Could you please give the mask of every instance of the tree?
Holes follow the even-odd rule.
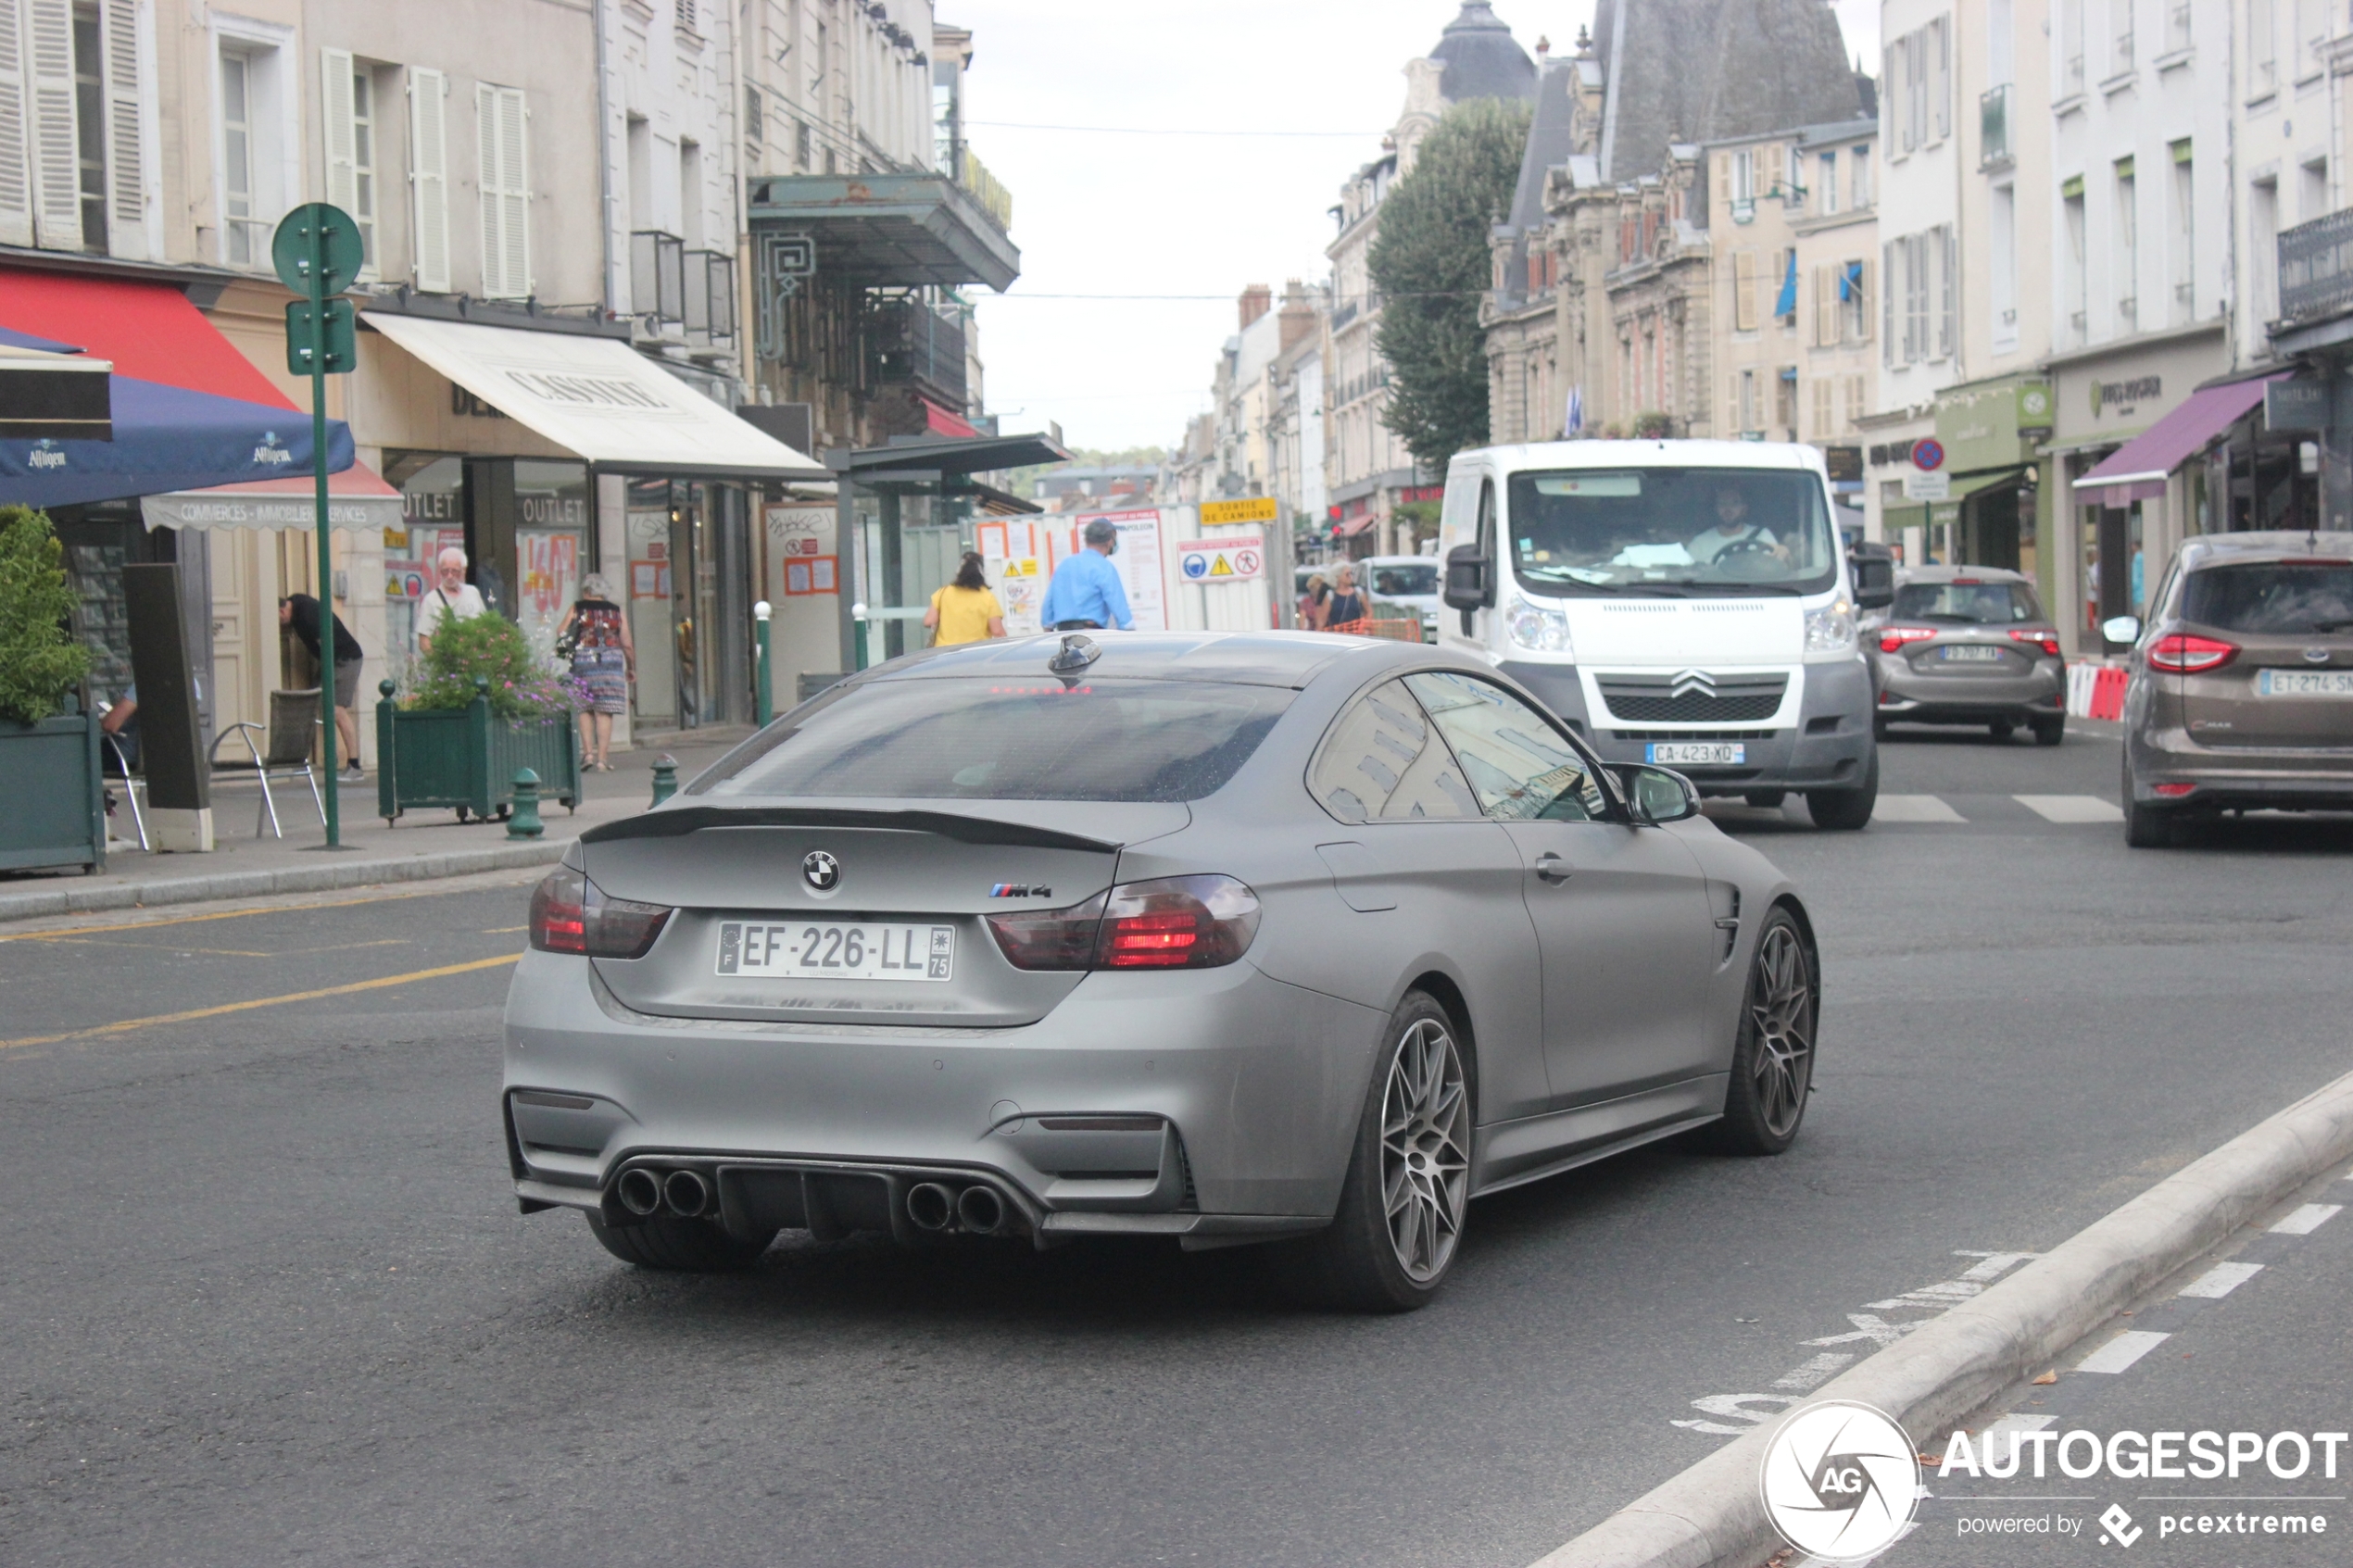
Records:
[[[1516,181],[1530,118],[1529,106],[1515,100],[1478,99],[1454,106],[1423,141],[1415,166],[1382,203],[1379,231],[1368,256],[1373,284],[1383,299],[1377,343],[1393,375],[1384,420],[1425,468],[1441,470],[1454,452],[1485,443],[1489,433],[1488,367],[1478,313],[1481,296],[1491,284],[1490,228],[1506,214]]]
[[[57,713],[66,696],[86,673],[90,652],[67,631],[74,598],[62,562],[62,550],[46,515],[18,505],[0,508],[0,716],[30,724]]]

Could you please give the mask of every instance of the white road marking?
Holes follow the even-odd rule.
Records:
[[[1692,1401],[1692,1406],[1705,1413],[1747,1422],[1751,1426],[1734,1426],[1697,1420],[1673,1420],[1670,1424],[1712,1435],[1739,1435],[1773,1417],[1797,1401],[1793,1396],[1750,1393],[1709,1396]],[[1763,1404],[1766,1409],[1753,1410],[1747,1408],[1750,1403]]]
[[[1810,1347],[1823,1347],[1869,1341],[1874,1349],[1894,1346],[1904,1335],[1922,1327],[1925,1322],[1892,1324],[1870,1313],[1847,1314],[1849,1323],[1855,1325],[1855,1332],[1806,1340],[1801,1343]]]
[[[1873,821],[1883,822],[1933,823],[1962,823],[1967,820],[1942,798],[1933,795],[1901,795],[1881,794],[1873,808]]]
[[[2140,1330],[2127,1331],[2107,1343],[2079,1363],[2075,1370],[2081,1373],[2113,1374],[2124,1372],[2158,1345],[2171,1337],[2170,1333]]]
[[[2048,796],[2018,794],[2011,797],[2053,823],[2106,823],[2121,822],[2123,814],[2118,806],[2097,797],[2075,795]]]
[[[2343,1205],[2309,1203],[2299,1207],[2270,1227],[2271,1234],[2295,1235],[2309,1235],[2342,1211]]]
[[[2261,1271],[2265,1265],[2233,1261],[2226,1261],[2216,1265],[2179,1292],[2180,1297],[2213,1299],[2221,1298]]]
[[[1889,1310],[1912,1305],[1948,1308],[1973,1298],[1982,1292],[1984,1286],[1965,1278],[1936,1283],[1896,1297],[1866,1304],[1873,1309]]]
[[[1980,1436],[1979,1452],[1984,1452],[1983,1441],[1998,1436],[2023,1434],[2045,1429],[2056,1422],[2057,1416],[2050,1414],[2006,1414],[1983,1429]]]
[[[1773,1387],[1807,1391],[1817,1386],[1855,1361],[1856,1357],[1848,1353],[1827,1351],[1817,1355],[1801,1366],[1774,1380]]]

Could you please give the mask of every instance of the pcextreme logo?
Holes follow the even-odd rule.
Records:
[[[1918,1457],[1910,1439],[1897,1423],[1876,1408],[1850,1401],[1823,1401],[1800,1410],[1780,1426],[1767,1450],[1759,1474],[1762,1501],[1777,1531],[1793,1547],[1823,1562],[1844,1562],[1870,1557],[1898,1539],[1911,1521],[1920,1489]]]

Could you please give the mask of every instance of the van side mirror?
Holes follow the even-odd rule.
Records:
[[[1886,546],[1859,545],[1848,559],[1853,581],[1855,601],[1858,608],[1868,610],[1886,608],[1893,604],[1894,562]]]
[[[1617,764],[1612,770],[1637,825],[1659,825],[1697,816],[1701,808],[1699,793],[1688,778],[1671,770],[1645,764]]]
[[[2105,620],[2100,626],[2101,634],[2108,643],[2118,645],[2129,645],[2138,643],[2143,624],[2137,616],[2123,615]]]
[[[1481,553],[1476,543],[1454,546],[1446,556],[1442,598],[1448,608],[1466,612],[1493,606],[1495,598],[1493,560]]]

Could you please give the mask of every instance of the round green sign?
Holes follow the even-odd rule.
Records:
[[[328,203],[307,203],[289,211],[275,229],[271,250],[276,275],[291,291],[308,297],[313,290],[312,268],[317,268],[316,288],[321,297],[341,294],[349,287],[364,262],[364,247],[356,221],[346,213]]]

